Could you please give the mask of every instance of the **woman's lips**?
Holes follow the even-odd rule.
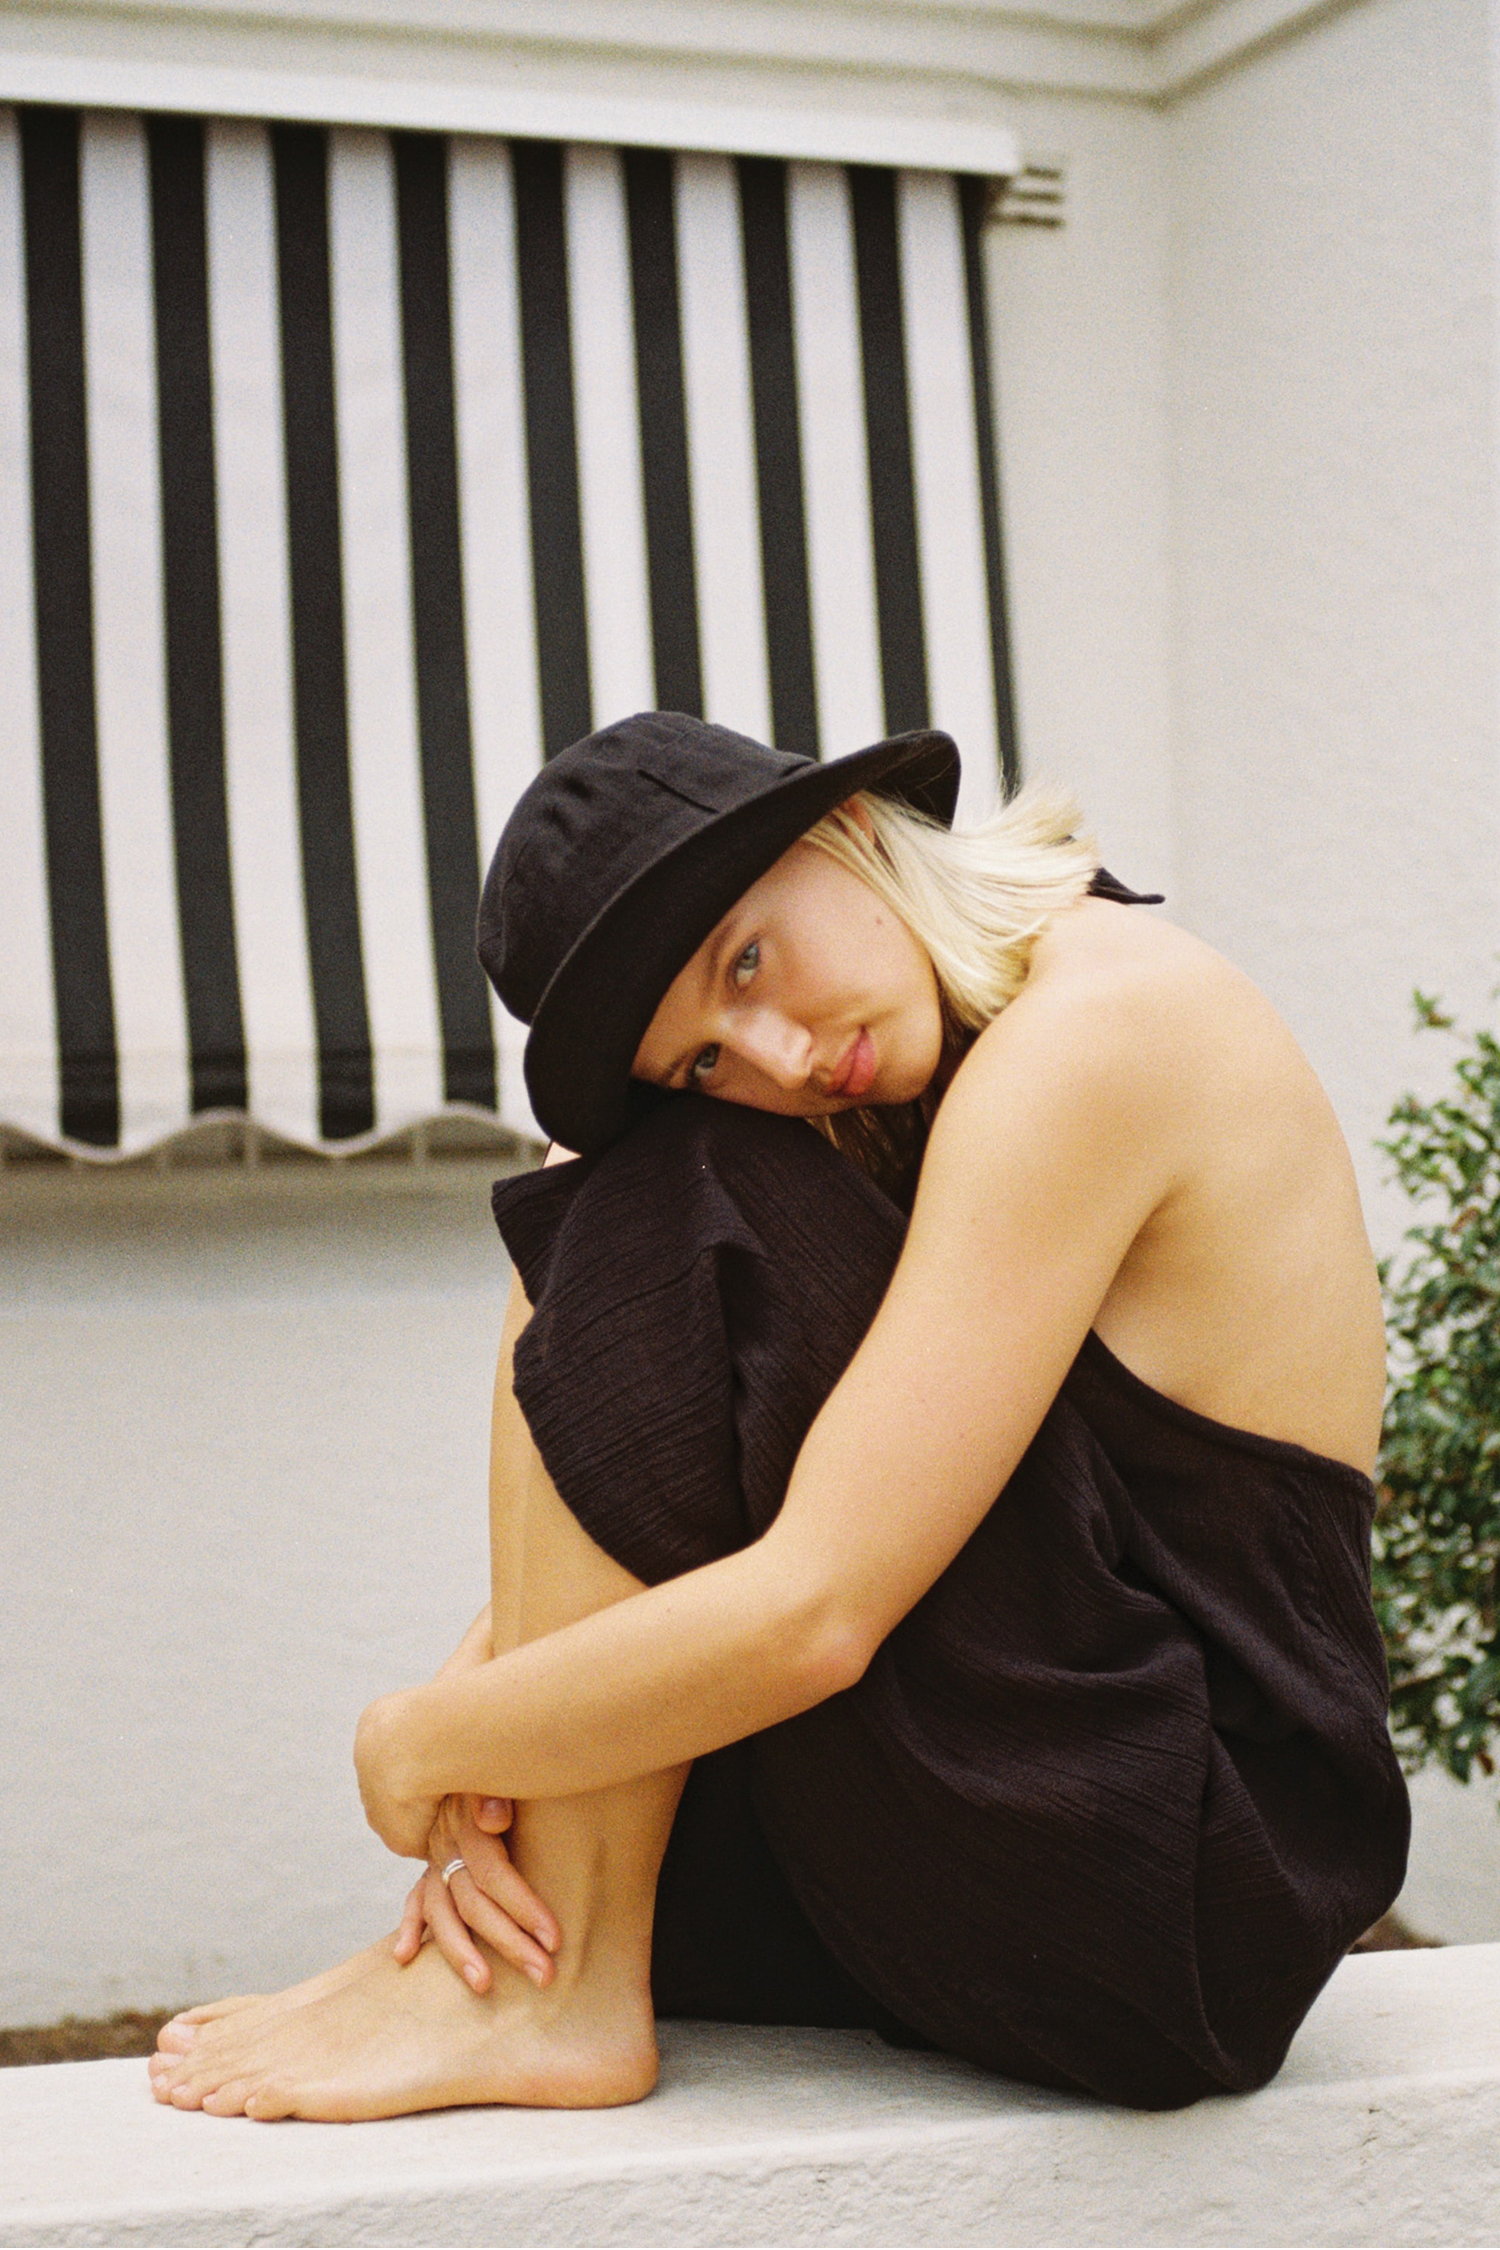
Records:
[[[829,1094],[836,1098],[860,1099],[868,1090],[876,1074],[877,1060],[873,1041],[867,1029],[861,1028],[840,1063],[828,1087]]]

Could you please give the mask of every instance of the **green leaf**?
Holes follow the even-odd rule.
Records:
[[[1500,1040],[1483,1028],[1458,1053],[1449,1092],[1428,1104],[1407,1093],[1393,1105],[1380,1148],[1392,1161],[1396,1180],[1425,1214],[1380,1268],[1390,1342],[1390,1377],[1378,1477],[1382,1497],[1372,1542],[1372,1588],[1392,1676],[1392,1737],[1409,1768],[1436,1761],[1464,1781],[1475,1767],[1492,1772],[1500,1739]],[[1435,997],[1416,992],[1413,1003],[1420,1027],[1451,1032],[1456,1023]]]

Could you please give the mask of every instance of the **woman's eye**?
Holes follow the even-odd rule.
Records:
[[[749,983],[760,965],[760,947],[758,941],[752,941],[745,948],[735,962],[733,973],[734,980],[737,986],[742,987]]]
[[[688,1069],[688,1083],[690,1087],[701,1087],[711,1075],[719,1062],[720,1049],[718,1045],[707,1045],[699,1052]]]

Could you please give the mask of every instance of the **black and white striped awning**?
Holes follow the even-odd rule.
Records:
[[[516,1029],[491,1002],[471,950],[480,871],[513,799],[544,757],[606,719],[650,705],[700,712],[791,748],[828,755],[930,720],[959,738],[977,810],[1012,762],[979,243],[984,184],[933,171],[35,107],[0,115],[0,1123],[89,1155],[134,1153],[207,1114],[242,1113],[299,1144],[352,1148],[444,1112],[487,1114],[529,1130]]]

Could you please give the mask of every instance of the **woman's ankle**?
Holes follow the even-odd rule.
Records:
[[[618,1810],[600,1802],[616,1792],[601,1792],[591,1796],[518,1805],[510,1843],[515,1867],[554,1913],[561,1935],[548,1988],[557,1996],[594,1994],[614,2005],[649,2001],[656,1878],[662,1852],[654,1819],[640,1817],[646,1809],[637,1801]]]

